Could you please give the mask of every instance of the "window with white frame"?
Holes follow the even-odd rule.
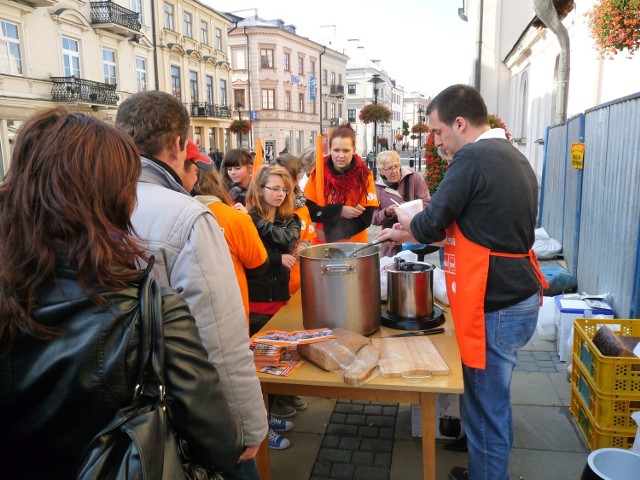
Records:
[[[4,21],[0,21],[1,30],[0,33],[0,72],[5,73],[18,75],[22,75],[22,66],[20,42],[19,38],[18,25]]]
[[[290,72],[290,53],[286,52],[285,51],[283,59],[284,63],[284,70],[288,72],[289,70]]]
[[[232,68],[235,70],[242,70],[246,69],[245,52],[244,48],[235,48],[231,50],[231,54]]]
[[[190,71],[189,74],[190,83],[191,103],[198,103],[198,89],[199,91],[198,82],[198,75],[196,71]]]
[[[142,0],[130,0],[130,6],[132,11],[138,13],[138,20],[142,25],[143,21]]]
[[[260,51],[261,63],[261,67],[264,68],[273,68],[274,62],[274,54],[273,49],[261,48]]]
[[[147,79],[146,64],[146,60],[137,57],[135,60],[135,64],[136,86],[137,92],[143,92],[147,90]]]
[[[356,122],[356,109],[348,109],[348,111],[347,118],[349,122],[354,123]]]
[[[336,73],[332,71],[330,74],[330,85],[336,85]]]
[[[299,96],[298,100],[299,108],[299,112],[303,113],[305,112],[304,103],[304,93],[299,93],[298,96]]]
[[[291,92],[287,91],[285,91],[284,98],[284,110],[289,111],[291,110]]]
[[[356,94],[356,84],[348,84],[348,94]]]
[[[104,83],[110,85],[116,85],[117,82],[116,77],[116,58],[115,51],[107,49],[102,49],[103,75]]]
[[[200,25],[200,29],[201,33],[200,38],[201,43],[207,45],[209,44],[208,33],[208,22],[204,20],[201,20]]]
[[[220,83],[220,104],[224,106],[228,105],[227,81],[221,78]]]
[[[335,103],[331,103],[330,106],[330,118],[337,118],[336,113],[336,107]]]
[[[215,49],[221,51],[222,49],[222,30],[219,28],[215,28]]]
[[[298,74],[300,75],[304,75],[304,57],[298,57]]]
[[[172,93],[176,98],[181,99],[181,84],[180,71],[180,67],[172,65],[171,68],[171,83]]]
[[[164,4],[165,28],[169,29],[170,30],[174,30],[174,9],[173,5],[165,2]]]
[[[323,69],[322,72],[322,83],[323,85],[327,85],[328,79],[328,73],[326,69]]]
[[[261,105],[263,110],[275,110],[275,89],[264,89],[261,91],[262,101]]]
[[[213,77],[209,75],[208,74],[205,78],[206,95],[208,104],[213,104],[214,102],[214,96]]]
[[[315,75],[316,67],[316,61],[314,60],[310,60],[310,69],[309,67],[310,73],[311,75]]]
[[[80,65],[79,42],[76,40],[66,37],[62,37],[62,49],[63,59],[64,75],[67,77],[71,76],[80,77]]]
[[[193,38],[192,19],[192,14],[188,12],[183,12],[184,32],[183,31],[184,36],[191,38]]]

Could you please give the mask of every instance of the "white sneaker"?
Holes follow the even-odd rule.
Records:
[[[288,448],[290,445],[290,441],[284,437],[280,435],[273,430],[269,429],[269,449],[279,450]]]

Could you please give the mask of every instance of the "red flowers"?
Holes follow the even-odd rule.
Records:
[[[251,126],[249,121],[245,120],[234,120],[227,129],[234,134],[245,134],[249,133]]]
[[[388,107],[382,104],[368,104],[361,109],[358,117],[362,122],[366,124],[371,123],[389,123],[391,119],[391,112]]]
[[[618,53],[626,49],[630,57],[640,48],[640,0],[600,0],[587,14],[588,24],[595,42],[595,47],[601,59],[607,56],[611,59]]]

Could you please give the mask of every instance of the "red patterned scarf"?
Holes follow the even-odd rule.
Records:
[[[359,198],[366,197],[368,189],[368,177],[370,172],[363,160],[355,153],[352,163],[344,173],[338,173],[333,165],[330,155],[325,158],[324,169],[325,187],[325,197],[328,204],[338,204],[342,203],[346,204],[348,199],[351,197],[357,202]]]

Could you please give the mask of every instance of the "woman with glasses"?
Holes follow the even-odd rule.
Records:
[[[380,206],[374,211],[372,224],[382,226],[382,228],[390,228],[398,221],[395,212],[397,205],[411,200],[422,199],[426,209],[430,202],[429,191],[424,181],[419,174],[407,167],[402,167],[398,153],[392,149],[378,154],[377,160],[381,175],[375,183],[376,191]],[[401,245],[391,245],[386,243],[381,245],[381,256],[393,256],[400,251]]]
[[[280,166],[265,166],[256,173],[257,177],[252,181],[247,194],[247,207],[267,252],[269,259],[269,267],[266,273],[259,277],[248,279],[249,289],[250,330],[252,336],[289,300],[289,288],[290,272],[297,260],[293,254],[300,235],[301,225],[300,218],[294,213],[294,199],[292,182],[289,172]]]

